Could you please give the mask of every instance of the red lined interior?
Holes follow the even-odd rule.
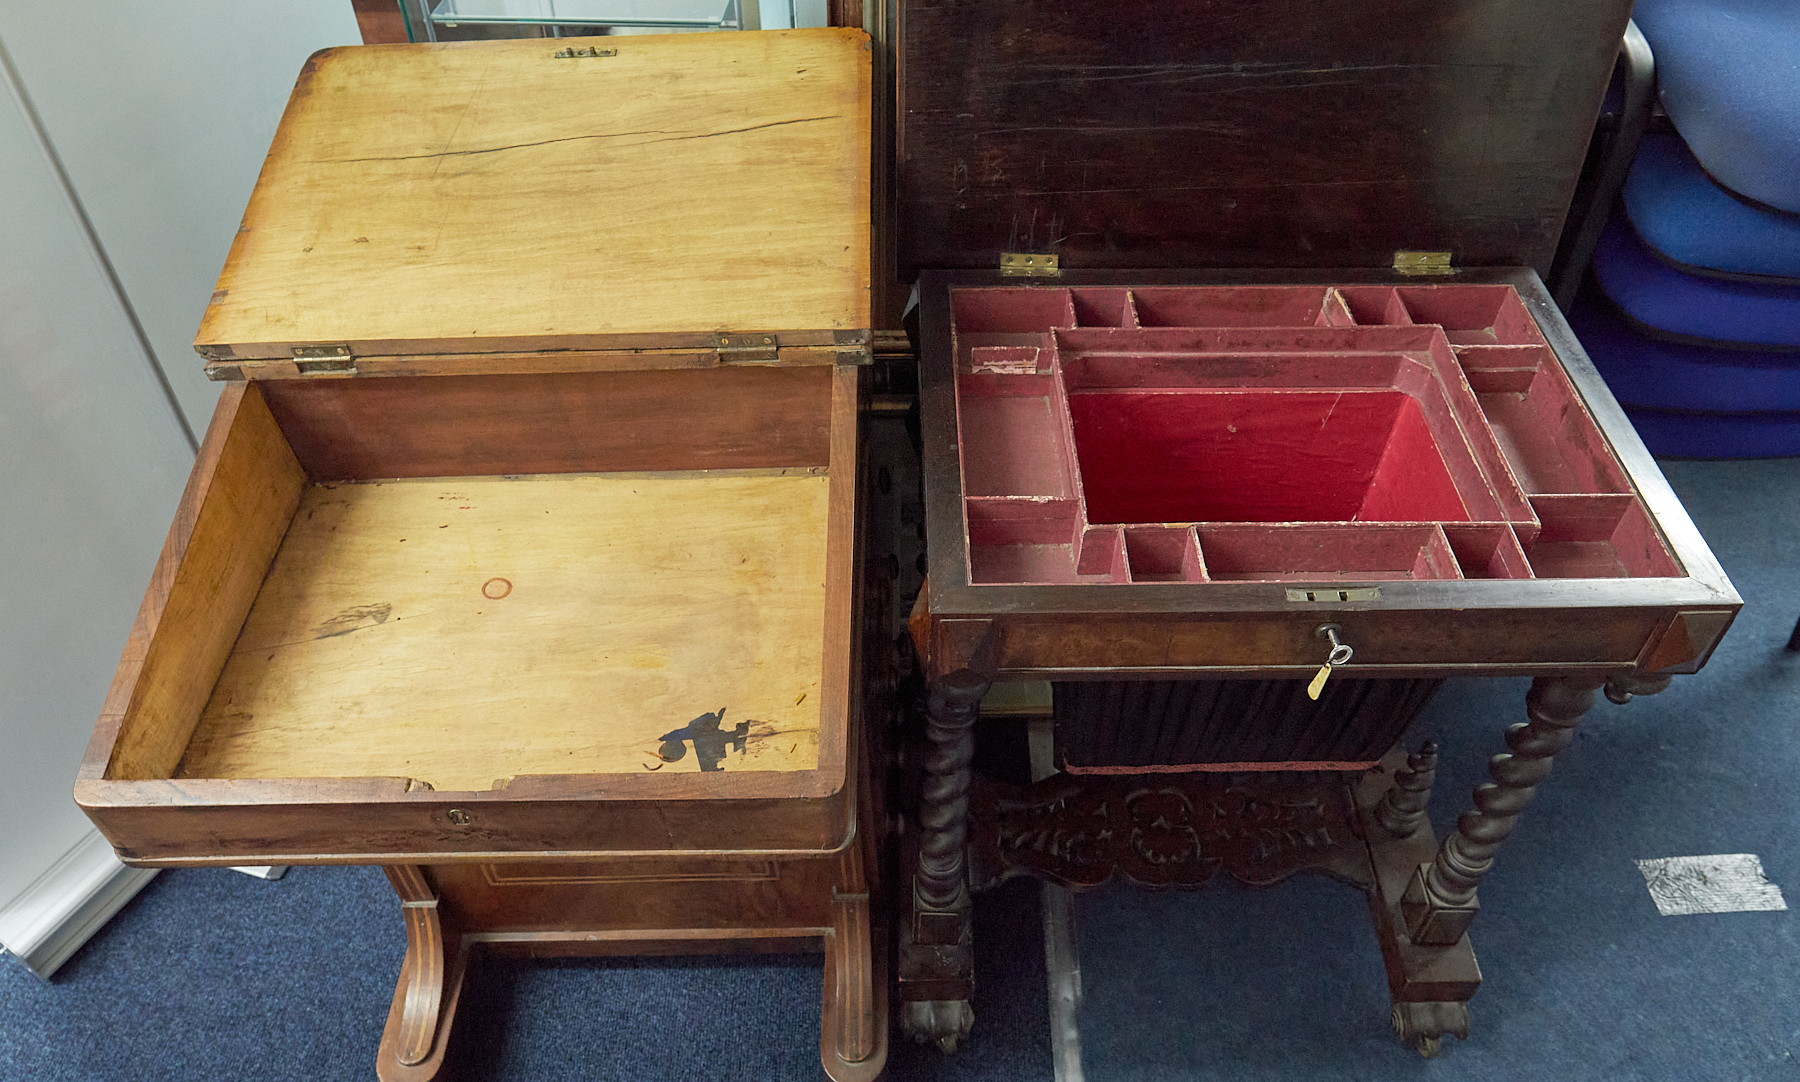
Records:
[[[1089,583],[1668,576],[1681,572],[1518,295],[1510,286],[1061,288],[1028,286],[953,291],[960,440],[971,581],[981,583]]]
[[[1441,526],[1369,526],[1360,528],[1302,525],[1262,527],[1236,524],[1196,527],[1211,580],[1304,581],[1427,579],[1453,579],[1463,577]]]
[[[1400,392],[1200,392],[1146,393],[1080,392],[1068,398],[1090,523],[1370,521],[1464,521],[1468,518],[1414,399]]]

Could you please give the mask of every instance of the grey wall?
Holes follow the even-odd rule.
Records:
[[[113,288],[15,95],[0,87],[0,824],[0,909],[84,837],[90,827],[70,798],[71,783],[191,464],[191,447],[156,375],[159,362],[193,432],[203,433],[216,395],[190,344],[289,91],[304,58],[318,48],[359,42],[350,0],[284,3],[249,0],[77,0],[53,4],[0,0],[0,40],[117,275],[124,297]],[[127,307],[137,313],[153,358],[134,333]]]

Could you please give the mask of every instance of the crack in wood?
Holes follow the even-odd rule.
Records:
[[[337,159],[313,159],[308,164],[346,164],[362,162],[440,159],[448,157],[481,155],[575,141],[622,138],[639,135],[666,135],[669,139],[651,139],[633,146],[648,145],[665,141],[708,138],[825,120],[838,119],[840,115],[831,115],[772,122],[743,128],[692,134],[679,134],[658,129],[618,133],[602,133],[567,137],[468,150],[447,151],[413,155],[379,156]]]

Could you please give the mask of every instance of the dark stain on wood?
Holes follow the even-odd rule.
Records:
[[[316,638],[320,639],[345,635],[360,629],[386,623],[392,612],[392,606],[388,602],[348,608],[315,627]]]

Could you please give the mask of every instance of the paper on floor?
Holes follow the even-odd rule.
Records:
[[[1718,854],[1636,860],[1660,914],[1664,916],[1753,911],[1780,911],[1788,909],[1780,889],[1766,877],[1758,856],[1754,854]]]

